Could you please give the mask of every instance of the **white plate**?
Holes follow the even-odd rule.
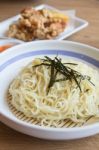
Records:
[[[55,38],[55,39],[60,40],[61,40],[68,37],[73,34],[79,31],[84,28],[88,25],[88,22],[82,19],[75,16],[73,12],[72,14],[71,11],[63,11],[63,13],[68,15],[70,16],[70,20],[68,25],[65,30],[65,31]],[[0,36],[6,36],[6,33],[9,28],[9,24],[10,26],[13,22],[17,21],[20,16],[21,15],[16,15],[18,16],[15,16],[4,21],[0,23],[0,30],[1,28],[0,32]],[[53,9],[57,11],[60,11],[55,8],[48,5],[40,5],[34,8],[37,10],[45,8],[52,9],[53,11]]]
[[[6,92],[10,83],[15,77],[21,69],[24,66],[32,60],[33,58],[42,56],[47,55],[55,55],[55,57],[57,53],[63,57],[70,57],[78,59],[81,61],[84,61],[90,65],[95,66],[98,70],[99,68],[99,60],[98,62],[99,56],[99,50],[93,47],[92,47],[82,44],[74,42],[66,41],[58,41],[52,40],[54,41],[49,40],[51,41],[41,41],[31,42],[23,44],[10,48],[9,51],[6,51],[0,55],[0,106],[1,116],[0,118],[2,122],[14,129],[26,134],[44,139],[59,140],[75,139],[90,136],[99,133],[99,122],[96,122],[90,125],[83,126],[83,127],[63,128],[55,128],[43,127],[24,122],[15,117],[14,115],[9,108],[5,98]]]
[[[13,44],[17,45],[18,44],[22,44],[23,42],[24,41],[20,42],[22,41],[15,39],[0,39],[0,46],[8,44]]]

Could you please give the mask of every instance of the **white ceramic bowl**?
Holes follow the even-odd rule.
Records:
[[[63,57],[67,57],[66,58],[70,57],[78,59],[81,61],[84,61],[90,65],[95,66],[98,70],[99,66],[99,50],[93,47],[88,46],[83,44],[67,41],[57,41],[53,40],[55,41],[40,41],[23,44],[10,48],[9,51],[5,51],[4,53],[0,54],[0,111],[1,113],[0,118],[2,122],[14,129],[26,134],[44,139],[59,140],[75,139],[90,136],[99,133],[99,122],[89,125],[81,127],[67,128],[56,128],[42,127],[37,125],[33,125],[20,120],[13,115],[9,108],[5,98],[6,92],[10,83],[16,75],[17,75],[21,68],[31,61],[33,58],[42,56],[47,55],[56,55],[57,53]]]

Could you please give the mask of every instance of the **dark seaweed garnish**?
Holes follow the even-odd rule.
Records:
[[[44,62],[34,66],[32,67],[38,67],[43,65],[44,66],[50,67],[50,80],[48,86],[48,91],[47,89],[48,93],[51,87],[52,87],[55,82],[60,82],[68,80],[72,81],[73,80],[74,80],[77,86],[77,89],[78,87],[81,92],[81,81],[83,80],[87,80],[94,86],[96,86],[92,83],[91,78],[90,76],[83,75],[79,72],[69,67],[71,65],[77,65],[79,64],[71,63],[62,63],[61,59],[59,58],[58,57],[58,56],[53,59],[49,58],[51,57],[45,56],[44,59],[40,59]],[[63,78],[57,79],[57,74],[59,73],[63,75]]]

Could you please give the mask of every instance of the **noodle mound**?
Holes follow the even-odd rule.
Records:
[[[32,67],[34,66],[42,63],[42,59],[35,59],[20,72],[18,76],[14,79],[9,88],[9,92],[12,97],[11,103],[17,110],[22,112],[28,117],[32,117],[37,119],[41,121],[41,125],[44,125],[45,121],[50,126],[56,121],[61,121],[65,119],[69,119],[76,123],[79,122],[85,122],[87,118],[91,117],[92,116],[99,117],[99,72],[94,69],[90,67],[86,64],[76,61],[72,61],[70,60],[64,62],[75,62],[79,65],[74,66],[68,64],[68,66],[84,75],[88,75],[91,77],[91,81],[96,85],[94,86],[89,82],[86,79],[81,81],[81,87],[82,91],[81,92],[74,81],[72,81],[68,80],[59,82],[55,82],[48,92],[47,93],[48,86],[50,79],[50,67],[42,65],[43,66],[36,67]],[[62,75],[58,73],[57,78],[57,79],[62,77]],[[57,128],[57,124],[56,122],[56,126]]]

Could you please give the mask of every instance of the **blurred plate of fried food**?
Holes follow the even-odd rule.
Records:
[[[61,40],[66,38],[84,28],[88,25],[88,22],[82,19],[75,16],[75,10],[69,10],[65,11],[59,10],[55,8],[48,5],[39,5],[39,6],[32,8],[34,7],[29,7],[22,10],[21,11],[19,15],[13,17],[1,22],[0,25],[0,36],[4,36],[21,40],[27,42],[37,40],[43,40],[48,39],[48,40],[52,39]]]

